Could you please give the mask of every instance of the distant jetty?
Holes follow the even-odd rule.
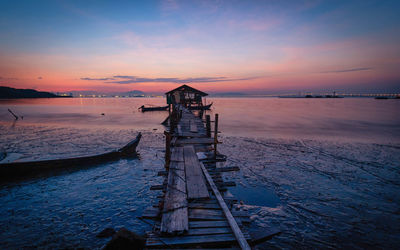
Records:
[[[279,98],[343,98],[343,96],[338,96],[334,90],[333,94],[327,94],[321,95],[323,94],[315,95],[310,94],[302,95],[295,95],[279,96]]]
[[[280,98],[343,98],[343,96],[333,95],[308,95],[300,96],[294,95],[290,95],[288,96],[277,96]]]
[[[400,99],[400,94],[398,93],[388,93],[384,94],[380,93],[359,94],[345,93],[338,94],[334,91],[333,94],[314,94],[310,93],[302,94],[296,94],[298,95],[293,94],[281,95],[277,97],[282,98],[341,98],[348,97],[365,98],[386,99]]]
[[[61,96],[46,92],[37,91],[32,89],[18,89],[9,87],[1,86],[0,87],[0,99],[10,99],[31,98],[48,98],[73,97],[71,96]]]

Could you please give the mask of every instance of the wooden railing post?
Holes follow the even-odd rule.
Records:
[[[211,137],[211,126],[210,115],[206,115],[206,129],[207,137]]]
[[[216,160],[217,156],[217,151],[218,135],[218,114],[215,114],[215,119],[214,124],[215,122],[214,133],[214,157]]]
[[[170,134],[173,134],[175,131],[176,126],[177,126],[178,119],[177,115],[178,117],[178,112],[176,106],[172,106],[172,109],[170,117],[170,131],[169,129]]]
[[[171,143],[171,137],[170,133],[169,133],[166,131],[164,131],[164,133],[166,137],[166,142],[165,159],[165,167],[168,171],[169,168],[170,162],[171,151],[170,149]]]

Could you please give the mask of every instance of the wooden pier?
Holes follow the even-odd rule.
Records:
[[[250,235],[246,230],[246,224],[250,223],[249,214],[244,211],[236,211],[233,205],[237,202],[232,196],[224,196],[228,186],[235,186],[234,182],[224,182],[221,175],[222,172],[240,170],[236,167],[217,168],[217,163],[226,160],[223,156],[219,155],[217,150],[218,140],[218,115],[215,116],[213,134],[211,130],[211,121],[210,116],[206,116],[204,121],[202,111],[196,116],[183,102],[175,103],[170,107],[169,130],[165,132],[166,140],[165,171],[160,171],[159,175],[165,176],[163,184],[151,187],[155,190],[162,190],[163,194],[157,204],[150,208],[146,209],[141,218],[152,219],[154,223],[153,230],[147,233],[146,248],[150,249],[157,248],[209,248],[222,247],[242,249],[251,249],[250,245],[260,239],[252,239]],[[273,233],[264,236],[261,240],[266,240],[277,233]]]

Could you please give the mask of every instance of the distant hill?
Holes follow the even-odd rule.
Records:
[[[0,99],[6,99],[27,98],[50,98],[63,97],[47,92],[42,92],[31,89],[17,89],[9,87],[0,86]]]
[[[92,91],[68,91],[74,96],[79,97],[83,96],[84,97],[90,97],[94,96],[98,97],[102,96],[103,97],[112,97],[116,96],[131,97],[141,97],[146,95],[146,93],[138,90],[131,90],[133,91],[123,92],[114,92],[108,93],[104,92]]]
[[[145,92],[137,90],[134,90],[132,91],[121,93],[122,95],[131,96],[144,96],[145,94]]]
[[[211,92],[210,97],[242,97],[249,96],[248,94],[239,92],[222,92],[218,93],[212,93]]]

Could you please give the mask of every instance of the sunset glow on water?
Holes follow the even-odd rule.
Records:
[[[287,138],[326,139],[333,140],[375,142],[387,143],[400,141],[400,112],[398,100],[381,101],[370,98],[312,99],[285,98],[208,98],[206,102],[214,104],[208,114],[212,115],[219,113],[221,120],[221,127],[225,135],[245,136],[267,138]],[[7,108],[11,108],[15,113],[25,118],[16,122],[15,126],[32,124],[41,125],[70,126],[80,128],[133,129],[138,131],[156,129],[160,131],[165,128],[160,124],[168,115],[167,111],[148,112],[142,113],[138,108],[143,105],[164,106],[166,102],[165,98],[63,98],[59,99],[38,99],[0,100],[0,122],[5,125],[13,123],[13,117],[7,112]]]

